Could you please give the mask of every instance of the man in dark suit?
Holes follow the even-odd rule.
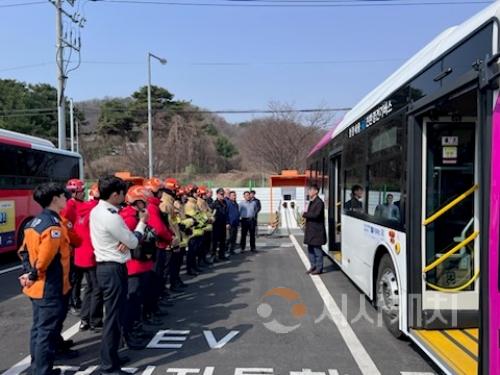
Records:
[[[308,274],[317,275],[321,274],[323,271],[323,256],[322,245],[326,244],[327,240],[325,226],[325,208],[324,203],[318,195],[319,189],[317,185],[311,185],[308,192],[310,199],[307,211],[303,213],[302,217],[306,220],[305,229],[304,242],[308,247],[309,259],[312,267],[307,272]]]

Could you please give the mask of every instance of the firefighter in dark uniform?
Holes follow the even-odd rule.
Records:
[[[61,221],[59,213],[66,206],[67,196],[64,187],[55,183],[46,183],[34,188],[34,200],[43,207],[43,211],[31,221],[25,230],[23,243],[18,253],[23,260],[24,273],[19,279],[24,292],[32,300],[33,314],[33,322],[30,345],[32,374],[41,375],[52,375],[60,372],[53,369],[56,347],[59,336],[59,323],[65,307],[64,299],[71,290],[69,277],[70,261],[70,239],[67,228]]]
[[[224,198],[224,188],[219,188],[216,192],[217,196],[213,206],[215,212],[214,217],[215,218],[213,226],[213,249],[212,251],[215,257],[218,249],[218,260],[225,260],[229,259],[226,253],[226,232],[229,227],[229,222],[228,209],[227,204]]]

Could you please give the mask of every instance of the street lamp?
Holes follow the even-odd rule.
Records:
[[[163,65],[167,64],[167,60],[159,57],[151,53],[148,53],[148,162],[149,178],[153,178],[153,156],[152,133],[152,113],[151,90],[151,57],[152,57],[159,61]]]

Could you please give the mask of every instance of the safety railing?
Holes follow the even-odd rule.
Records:
[[[440,209],[436,212],[426,219],[424,220],[423,225],[425,226],[433,222],[451,209],[460,203],[477,190],[479,186],[476,184],[471,188]]]
[[[451,249],[445,253],[440,255],[436,260],[424,267],[422,273],[425,274],[439,266],[453,255],[473,242],[479,236],[479,231],[474,231],[472,234],[465,238]],[[422,222],[425,227],[435,221],[475,192],[480,187],[476,184],[465,192],[441,208]],[[426,284],[431,288],[438,291],[451,293],[461,291],[465,289],[475,282],[479,275],[479,270],[477,270],[471,278],[466,282],[458,287],[448,288],[441,287],[426,280]]]

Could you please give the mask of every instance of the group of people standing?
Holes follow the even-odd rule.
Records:
[[[173,304],[168,298],[169,294],[181,292],[187,287],[179,274],[185,261],[187,275],[196,276],[212,263],[227,259],[236,252],[238,228],[241,224],[240,251],[246,251],[246,237],[250,235],[250,251],[257,252],[255,241],[258,214],[262,206],[252,190],[245,192],[243,201],[238,204],[236,193],[227,189],[217,189],[215,200],[210,189],[191,184],[182,188],[174,177],[162,181],[157,178],[146,179],[142,185],[130,185],[118,177],[108,176],[102,178],[88,190],[89,200],[84,201],[85,187],[83,181],[77,179],[69,180],[66,186],[55,183],[42,184],[34,190],[34,199],[43,209],[42,213],[32,220],[25,229],[23,242],[18,252],[23,264],[23,272],[19,279],[25,294],[31,299],[33,307],[33,322],[30,345],[32,375],[56,375],[60,372],[52,367],[56,356],[73,357],[78,355],[71,340],[63,340],[61,333],[69,308],[80,315],[80,330],[102,333],[100,353],[100,370],[102,374],[124,375],[120,367],[128,360],[117,355],[121,344],[131,349],[142,349],[146,346],[148,334],[143,327],[163,324],[161,317],[168,314],[167,308]],[[82,277],[86,279],[83,300],[79,303]]]

